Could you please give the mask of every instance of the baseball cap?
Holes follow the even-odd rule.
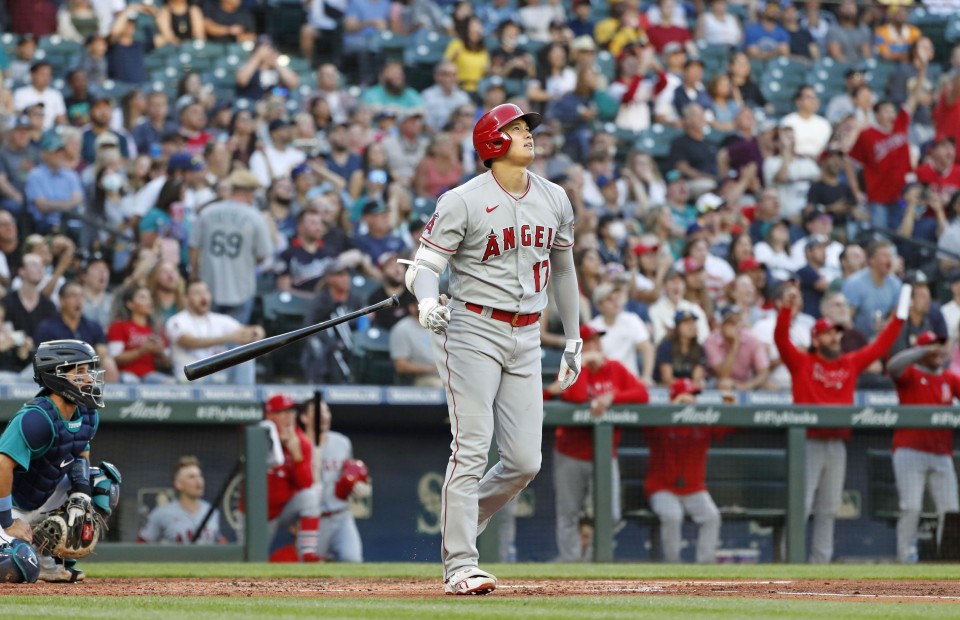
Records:
[[[168,171],[199,171],[205,169],[205,163],[202,157],[185,152],[171,154],[167,167]]]
[[[671,267],[665,274],[664,278],[664,282],[668,281],[674,278],[683,278],[683,272],[675,268]]]
[[[671,183],[683,180],[683,176],[681,172],[675,169],[672,169],[663,176],[667,182],[667,183]]]
[[[906,282],[914,286],[920,285],[929,286],[929,279],[926,274],[926,273],[920,270],[916,270],[907,273],[905,279]]]
[[[680,309],[675,312],[674,319],[674,326],[678,325],[682,322],[688,320],[697,320],[697,316],[692,310],[688,309]]]
[[[605,175],[601,174],[596,177],[596,183],[597,187],[601,189],[613,183],[614,183],[614,179]]]
[[[422,118],[424,115],[423,110],[419,108],[410,108],[399,111],[401,112],[398,115],[398,122],[402,123],[403,122],[409,119],[416,118]]]
[[[605,282],[598,285],[593,291],[592,300],[594,305],[598,305],[612,295],[616,291],[616,287],[613,283]]]
[[[14,129],[23,128],[31,128],[30,117],[24,114],[17,117],[15,123],[13,127]]]
[[[35,36],[31,33],[23,33],[18,39],[17,44],[18,46],[28,42],[36,42]]]
[[[814,338],[825,332],[835,329],[842,331],[845,329],[843,325],[833,323],[829,318],[819,318],[811,329],[811,338]]]
[[[685,233],[685,237],[689,238],[689,237],[705,230],[698,222],[694,222],[686,228]]]
[[[675,53],[681,52],[681,54],[684,50],[683,46],[677,42],[668,42],[664,47],[661,54],[665,57]]]
[[[248,170],[239,169],[231,173],[227,180],[231,187],[235,190],[239,189],[246,190],[256,190],[261,188],[261,185],[256,176]]]
[[[659,244],[655,243],[647,242],[641,242],[634,246],[632,250],[634,254],[638,256],[644,254],[653,252],[657,252],[659,249]]]
[[[945,343],[947,339],[945,335],[940,335],[931,330],[927,330],[918,335],[916,341],[916,346],[926,346],[932,344],[941,344]]]
[[[310,171],[310,166],[305,163],[301,163],[293,168],[291,171],[291,179],[295,180],[301,175]]]
[[[726,203],[724,199],[717,195],[711,192],[704,193],[696,201],[695,205],[698,212],[704,213],[718,209]]]
[[[704,66],[703,61],[697,56],[691,56],[685,61],[684,68],[687,68],[694,64],[699,65],[702,69]]]
[[[821,217],[830,218],[832,221],[832,216],[822,205],[818,205],[804,213],[803,220],[804,224],[806,224]]]
[[[272,132],[278,129],[289,127],[290,123],[284,118],[278,118],[270,121],[268,128],[269,132]]]
[[[728,305],[721,310],[720,315],[721,322],[725,322],[730,319],[736,320],[740,318],[740,307],[736,305]]]
[[[594,337],[599,337],[603,336],[606,332],[595,328],[588,324],[581,324],[579,330],[580,335],[580,339],[585,342]]]
[[[683,259],[683,273],[687,274],[696,272],[700,271],[704,269],[704,265],[699,261],[691,257],[687,257]]]
[[[378,267],[381,267],[391,260],[397,258],[399,255],[395,252],[387,251],[380,254],[377,258],[376,263]]]
[[[43,152],[53,152],[64,148],[64,143],[60,135],[55,130],[51,130],[44,133],[40,142],[40,150]]]
[[[111,131],[107,131],[97,136],[94,142],[94,148],[97,150],[105,146],[119,147],[120,144],[119,137]]]
[[[809,235],[806,239],[805,245],[805,249],[813,247],[817,245],[826,245],[830,243],[830,239],[824,235],[818,234],[813,235]]]
[[[327,262],[323,270],[322,277],[326,277],[330,275],[341,273],[350,269],[347,265],[338,258],[336,258]]]
[[[682,394],[698,394],[702,391],[697,384],[690,378],[678,378],[671,383],[669,391],[671,401]]]
[[[388,207],[386,203],[381,200],[374,198],[372,198],[367,200],[362,209],[362,216],[371,215],[375,215],[385,213],[388,211]]]
[[[737,268],[738,273],[743,273],[754,270],[764,268],[764,264],[755,258],[751,256],[740,261]]]
[[[581,35],[575,38],[574,38],[570,45],[571,51],[594,51],[597,49],[594,41],[592,37],[588,35]]]

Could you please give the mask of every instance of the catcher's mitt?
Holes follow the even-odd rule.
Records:
[[[71,499],[68,503],[50,514],[40,523],[34,527],[33,544],[41,554],[68,559],[82,558],[90,554],[108,529],[105,519],[93,507],[89,501],[78,503]],[[71,508],[76,512],[79,507],[83,510],[82,516],[75,517],[71,527],[68,512]]]

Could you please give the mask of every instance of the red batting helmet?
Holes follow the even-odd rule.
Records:
[[[293,399],[288,394],[279,393],[269,398],[266,402],[264,408],[266,414],[276,413],[288,410],[295,409],[297,405]]]
[[[685,394],[697,394],[701,392],[701,390],[694,381],[688,378],[679,378],[674,380],[670,386],[670,400],[672,401],[678,396]]]
[[[353,460],[349,459],[344,461],[342,468],[341,475],[335,486],[335,495],[342,500],[346,500],[353,491],[355,485],[359,482],[369,482],[369,472],[367,467],[362,460]]]
[[[542,123],[542,116],[536,112],[524,113],[516,104],[506,103],[493,108],[482,116],[476,123],[473,133],[473,143],[476,151],[485,166],[489,168],[492,160],[505,154],[509,148],[511,141],[511,137],[500,131],[504,126],[522,117],[526,121],[531,132]]]

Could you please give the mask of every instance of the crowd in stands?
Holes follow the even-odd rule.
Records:
[[[0,90],[0,284],[3,288],[0,371],[28,376],[32,348],[44,338],[77,337],[97,346],[110,381],[182,382],[184,363],[264,336],[265,296],[279,296],[303,309],[303,323],[320,321],[397,294],[401,307],[314,338],[303,351],[303,379],[327,383],[362,381],[351,362],[357,333],[388,332],[398,382],[438,385],[425,331],[417,327],[415,301],[404,291],[402,258],[410,257],[441,193],[486,170],[472,149],[472,126],[484,111],[507,100],[544,114],[533,171],[564,187],[577,214],[575,256],[581,290],[581,321],[603,332],[603,351],[650,385],[669,385],[680,377],[723,389],[790,389],[790,379],[774,345],[774,325],[786,283],[796,279],[802,293],[790,333],[796,347],[808,347],[814,322],[823,316],[844,327],[842,350],[863,348],[889,321],[902,280],[915,285],[909,318],[892,354],[910,346],[927,329],[951,339],[950,366],[960,370],[960,170],[955,153],[960,131],[960,48],[949,41],[960,3],[949,0],[910,5],[875,3],[589,0],[304,0],[173,0],[139,3],[122,0],[37,0],[1,3]],[[543,344],[563,348],[557,313],[549,306],[541,319]],[[860,377],[861,388],[893,389],[880,360]],[[257,381],[253,367],[212,376],[211,381]],[[275,16],[292,9],[297,15],[292,28]]]

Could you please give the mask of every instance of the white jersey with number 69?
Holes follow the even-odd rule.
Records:
[[[425,227],[421,240],[427,247],[449,257],[451,296],[455,299],[497,309],[525,314],[541,312],[547,304],[546,290],[550,273],[549,255],[552,248],[572,248],[574,217],[573,208],[563,189],[535,174],[528,172],[529,183],[526,193],[515,197],[504,189],[489,171],[441,195],[434,214]]]

